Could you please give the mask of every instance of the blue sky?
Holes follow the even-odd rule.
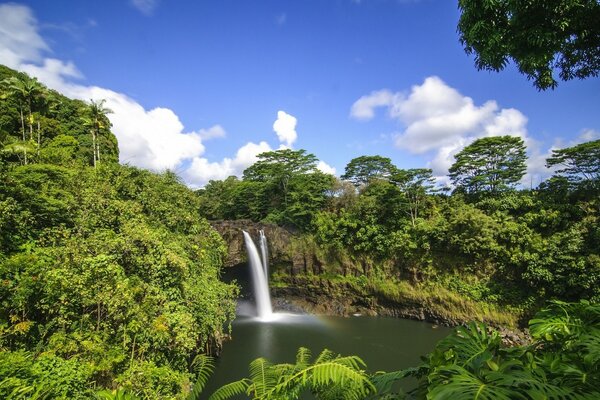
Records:
[[[193,187],[240,172],[254,161],[257,153],[282,146],[307,149],[323,161],[320,168],[341,174],[347,162],[355,156],[377,154],[387,156],[400,168],[431,167],[436,175],[443,178],[457,151],[478,137],[502,134],[523,136],[531,154],[527,181],[537,182],[547,175],[543,162],[550,149],[600,137],[599,79],[561,83],[555,91],[539,92],[511,66],[501,73],[478,72],[460,45],[456,28],[459,12],[455,1],[419,0],[169,1],[149,0],[92,2],[88,1],[39,1],[0,4],[0,63],[34,74],[49,86],[79,99],[104,98],[115,113],[110,116],[121,146],[121,161],[153,170],[174,169]]]

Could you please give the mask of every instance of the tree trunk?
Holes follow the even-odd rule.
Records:
[[[100,137],[100,134],[99,129],[96,133],[96,144],[97,160],[98,164],[100,161],[100,145],[99,141]]]
[[[24,164],[27,165],[27,158],[26,139],[24,118],[22,106],[20,109],[20,114],[22,130],[22,137],[24,148]]]
[[[96,167],[96,162],[97,164],[96,155],[96,137],[95,130],[93,129],[91,130],[92,134],[92,141],[93,159],[93,165],[95,169]]]
[[[37,125],[37,155],[39,158],[40,151],[41,139],[40,122],[38,118]],[[39,160],[38,161],[39,163]]]

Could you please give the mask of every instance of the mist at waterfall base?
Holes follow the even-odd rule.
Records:
[[[220,357],[216,359],[216,368],[204,391],[206,398],[222,385],[248,376],[248,364],[256,358],[263,357],[274,363],[294,362],[297,349],[302,346],[310,349],[314,358],[325,348],[344,355],[358,355],[367,363],[368,371],[372,373],[380,370],[391,371],[418,365],[421,356],[430,352],[436,343],[450,332],[449,328],[442,327],[434,328],[432,324],[416,321],[382,317],[344,317],[283,314],[282,318],[274,318],[265,320],[258,317],[252,294],[254,288],[251,284],[253,273],[247,263],[224,270],[224,280],[236,280],[241,287],[242,297],[239,302],[238,314],[232,325],[232,338],[224,344]],[[272,316],[282,315],[275,312]]]

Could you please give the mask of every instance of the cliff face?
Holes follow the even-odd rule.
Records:
[[[225,221],[212,221],[210,225],[220,234],[227,244],[228,248],[228,253],[224,263],[224,267],[230,267],[247,262],[247,255],[242,230],[247,231],[251,236],[258,247],[259,241],[259,231],[264,230],[267,239],[270,263],[290,263],[292,252],[290,248],[290,243],[293,236],[291,232],[276,225],[270,224],[257,223],[250,220],[227,220]]]
[[[314,246],[307,243],[305,238],[291,231],[273,224],[257,223],[250,220],[225,220],[210,222],[213,228],[220,234],[227,244],[228,248],[228,253],[224,263],[224,267],[232,267],[247,262],[247,255],[242,230],[248,231],[257,246],[259,242],[259,231],[264,230],[267,239],[269,254],[269,263],[285,269],[292,276],[302,273],[309,273],[318,274],[322,272],[323,261],[318,258]]]

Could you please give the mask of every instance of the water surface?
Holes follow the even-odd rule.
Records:
[[[209,394],[222,385],[248,376],[248,363],[259,357],[264,357],[274,363],[295,362],[295,355],[298,347],[308,347],[315,357],[325,348],[344,355],[358,355],[366,362],[370,373],[381,370],[390,371],[418,365],[421,356],[431,351],[436,342],[448,334],[450,329],[422,322],[384,317],[344,317],[299,315],[287,317],[269,322],[260,322],[254,317],[239,315],[233,323],[233,333],[232,340],[225,343],[221,357],[217,360],[215,372],[204,393]]]

